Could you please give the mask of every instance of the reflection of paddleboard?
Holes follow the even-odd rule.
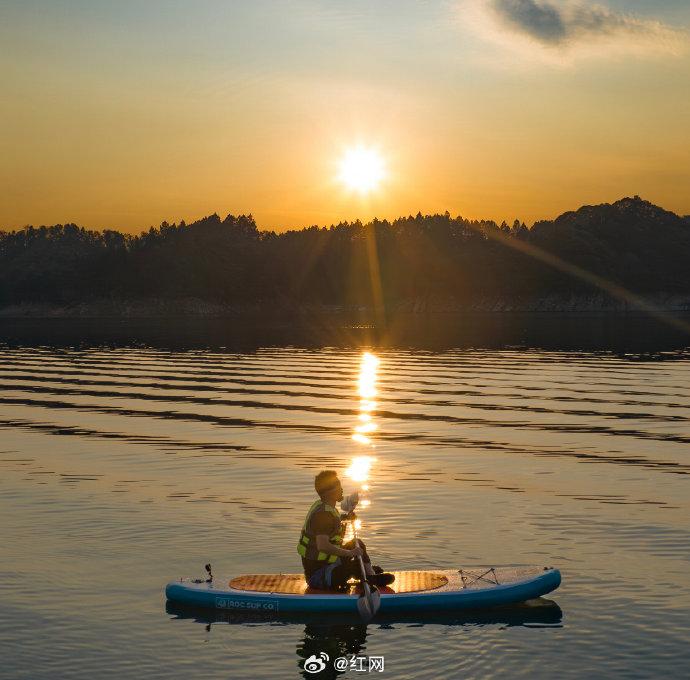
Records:
[[[482,609],[448,610],[443,611],[395,612],[387,614],[378,613],[374,620],[378,623],[407,623],[443,625],[451,626],[478,623],[512,626],[522,626],[528,624],[557,625],[562,622],[563,612],[555,601],[543,598],[536,598],[525,602]],[[279,613],[212,609],[180,604],[170,601],[166,601],[166,612],[177,619],[190,619],[202,624],[221,623],[243,625],[285,623],[300,624],[308,626],[331,626],[335,627],[364,625],[358,613],[331,613],[325,620],[322,612],[297,612]]]
[[[560,571],[546,567],[508,567],[480,568],[428,571],[395,571],[396,581],[388,587],[382,588],[380,613],[449,611],[497,606],[520,602],[541,596],[556,589],[561,581]],[[211,584],[202,580],[183,579],[167,584],[166,599],[176,603],[215,609],[266,613],[311,612],[357,612],[358,589],[354,584],[346,594],[309,589],[302,574],[241,575],[229,581],[216,578]]]

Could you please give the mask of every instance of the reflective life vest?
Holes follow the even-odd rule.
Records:
[[[313,515],[317,512],[322,510],[332,514],[337,520],[336,531],[329,536],[329,541],[333,544],[338,546],[342,544],[345,526],[341,522],[339,513],[335,508],[326,504],[322,500],[318,500],[313,503],[308,512],[301,532],[300,539],[297,546],[297,551],[301,557],[310,560],[321,561],[327,564],[333,563],[338,559],[337,555],[326,553],[318,550],[316,543],[316,535],[311,531],[310,522]]]

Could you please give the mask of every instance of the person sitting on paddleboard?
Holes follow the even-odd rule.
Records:
[[[395,578],[393,574],[386,573],[379,567],[372,566],[364,544],[359,538],[343,544],[346,525],[343,519],[354,520],[354,513],[341,515],[334,507],[336,503],[343,500],[343,489],[336,472],[332,470],[322,470],[315,478],[315,488],[320,498],[312,504],[307,514],[296,550],[301,556],[306,580],[311,588],[321,589],[344,590],[350,577],[361,578],[361,572],[358,559],[361,555],[368,582],[372,585],[382,586],[392,583]]]

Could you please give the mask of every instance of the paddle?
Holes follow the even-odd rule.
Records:
[[[380,592],[376,589],[372,590],[368,582],[366,573],[361,555],[356,558],[358,559],[362,581],[362,592],[359,597],[357,603],[357,608],[362,620],[366,622],[372,619],[378,611],[380,607]],[[356,531],[355,522],[353,519],[352,523],[355,545],[358,545]]]

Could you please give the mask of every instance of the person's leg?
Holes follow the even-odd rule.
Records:
[[[344,589],[352,576],[355,576],[354,569],[354,560],[351,558],[339,558],[337,563],[330,572],[330,581],[332,589]],[[359,569],[358,564],[356,569]]]
[[[371,564],[371,561],[366,550],[366,546],[361,539],[357,539],[357,542],[363,551],[362,560],[364,566],[365,574],[368,576],[373,575],[375,572]],[[347,559],[352,559],[353,567],[354,571],[351,575],[357,578],[361,576],[358,559],[346,558]],[[353,539],[343,546],[347,549],[352,549],[355,545],[355,539]]]
[[[386,572],[380,567],[373,566],[366,550],[366,545],[359,539],[356,540],[363,551],[362,560],[368,582],[378,586],[387,586],[395,580],[394,575]],[[351,570],[351,575],[359,579],[361,578],[361,571],[358,560],[350,558],[352,563]],[[348,543],[345,547],[351,550],[354,546],[354,540]]]
[[[325,566],[316,570],[306,579],[307,583],[310,588],[319,589],[325,589],[329,586],[326,585],[326,568]]]
[[[334,562],[324,566],[313,572],[307,581],[309,587],[322,590],[339,590],[344,589],[351,576],[355,575],[351,558],[339,558]],[[359,575],[359,566],[356,565],[357,570],[356,575]]]

